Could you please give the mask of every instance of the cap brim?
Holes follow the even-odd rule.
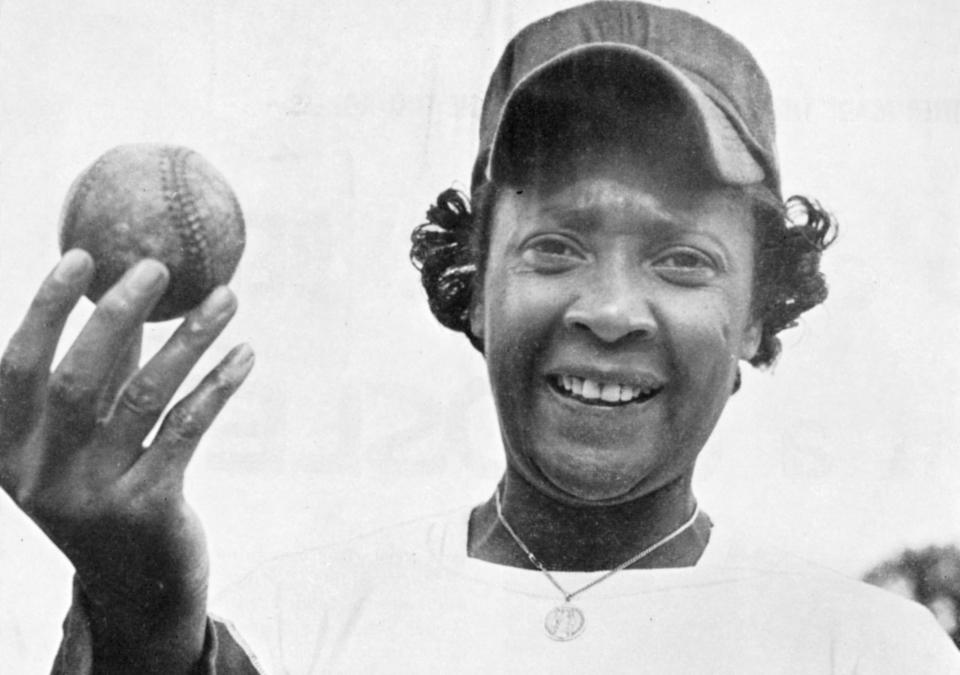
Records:
[[[766,177],[764,169],[753,155],[728,115],[685,74],[664,59],[637,47],[620,43],[591,43],[568,50],[545,62],[522,78],[512,90],[503,106],[488,158],[485,174],[487,181],[507,175],[513,146],[503,138],[524,136],[524,125],[537,124],[536,115],[525,115],[525,109],[542,95],[577,95],[578,91],[604,80],[613,81],[628,99],[640,101],[646,96],[664,97],[665,93],[683,106],[687,140],[699,148],[705,167],[721,184],[746,185],[763,182]]]

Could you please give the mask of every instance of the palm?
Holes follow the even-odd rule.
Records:
[[[137,608],[157,617],[164,615],[163,606],[204,599],[208,555],[201,523],[183,497],[177,467],[165,467],[169,475],[160,474],[164,467],[155,465],[149,448],[113,446],[107,427],[98,427],[84,439],[59,439],[54,443],[43,437],[49,423],[40,423],[35,437],[27,445],[29,456],[57,456],[64,460],[44,467],[36,483],[43,487],[20,504],[72,562],[87,598],[95,608]]]
[[[217,289],[200,308],[191,313],[163,347],[142,367],[138,367],[141,324],[164,290],[167,275],[159,263],[142,263],[102,298],[90,320],[52,374],[50,367],[63,324],[93,274],[87,255],[72,251],[43,285],[0,362],[0,484],[72,562],[97,644],[106,646],[107,651],[135,648],[161,635],[168,654],[190,653],[201,646],[209,565],[201,522],[183,499],[183,475],[199,439],[250,369],[253,355],[245,348],[236,349],[165,416],[151,445],[143,443],[192,367],[233,315],[237,303],[227,289]]]

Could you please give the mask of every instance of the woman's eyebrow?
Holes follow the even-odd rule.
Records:
[[[730,251],[726,240],[707,230],[694,218],[687,214],[670,212],[658,208],[655,212],[637,214],[637,220],[642,219],[646,238],[658,241],[668,240],[679,233],[691,235],[696,234],[707,238],[720,248],[725,256],[730,257]],[[601,205],[572,206],[568,205],[547,205],[540,212],[547,216],[553,225],[562,229],[582,234],[590,234],[599,230],[608,214]]]

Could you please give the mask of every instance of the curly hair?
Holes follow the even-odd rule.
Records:
[[[767,367],[775,361],[781,350],[779,332],[797,325],[799,316],[827,298],[827,285],[820,268],[821,253],[835,240],[837,228],[836,220],[815,201],[801,196],[793,196],[781,204],[766,187],[748,187],[743,190],[754,203],[756,262],[752,295],[753,313],[763,326],[757,354],[748,362],[757,367]],[[426,213],[427,220],[412,231],[410,259],[418,270],[433,314],[447,328],[464,333],[476,349],[483,353],[483,342],[470,330],[470,313],[475,294],[480,292],[485,267],[496,187],[488,182],[474,193],[474,210],[466,194],[455,189],[444,190]]]
[[[820,304],[827,298],[828,288],[820,266],[822,252],[835,240],[838,229],[836,220],[814,200],[796,194],[781,204],[764,188],[759,188],[760,194],[753,192],[755,225],[756,259],[752,296],[753,316],[761,322],[761,337],[757,352],[749,361],[755,367],[769,366],[777,359],[782,346],[778,334],[782,331],[797,326],[799,317],[808,310]]]

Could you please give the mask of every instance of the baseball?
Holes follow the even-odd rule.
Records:
[[[207,160],[189,148],[157,144],[121,145],[106,152],[76,178],[67,195],[60,222],[60,247],[63,252],[80,247],[92,254],[97,270],[87,296],[96,302],[137,260],[149,257],[163,262],[170,270],[170,284],[147,321],[161,321],[181,316],[197,305],[216,287],[230,280],[240,260],[245,244],[245,226],[239,203],[225,179]]]

